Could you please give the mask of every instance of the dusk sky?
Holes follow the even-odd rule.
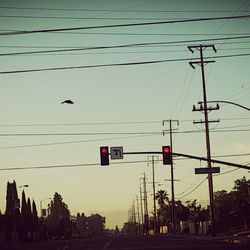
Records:
[[[197,65],[193,70],[188,61],[199,60],[199,51],[191,53],[187,46],[203,44],[216,46],[217,54],[210,48],[204,49],[204,56],[216,62],[205,65],[207,100],[222,100],[234,102],[250,108],[250,18],[242,18],[143,25],[121,26],[127,24],[152,23],[156,22],[250,15],[250,4],[249,0],[122,0],[55,0],[51,1],[3,0],[0,4],[0,149],[0,211],[5,212],[6,189],[7,182],[15,180],[18,186],[29,184],[25,191],[27,196],[35,200],[39,208],[40,201],[59,193],[73,214],[83,212],[87,215],[99,213],[107,218],[107,227],[121,226],[127,219],[128,211],[139,193],[141,179],[146,173],[149,204],[149,210],[152,211],[152,167],[147,164],[147,155],[125,155],[123,160],[110,160],[110,166],[100,167],[99,146],[123,146],[125,152],[142,151],[161,151],[162,145],[169,145],[169,134],[163,135],[162,131],[169,129],[168,124],[162,125],[162,120],[179,120],[179,126],[174,122],[173,152],[206,157],[204,125],[192,123],[205,118],[202,112],[192,112],[192,106],[203,100],[201,74],[201,68]],[[213,158],[250,166],[250,111],[233,105],[221,104],[219,109],[209,113],[209,119],[221,121],[210,125],[211,152]],[[176,199],[184,201],[196,199],[205,206],[209,204],[207,175],[195,175],[194,168],[205,167],[207,163],[188,159],[179,159],[175,157],[174,165],[175,191]],[[221,173],[214,175],[214,191],[225,190],[231,191],[235,180],[250,175],[247,170],[221,165]],[[157,190],[164,189],[170,194],[170,167],[162,164],[162,158],[160,154],[155,166],[155,175]],[[16,31],[33,31],[54,30],[50,32],[29,32],[22,34]],[[60,103],[67,99],[73,100],[74,105]],[[99,26],[122,25],[119,27],[101,27]],[[43,201],[43,208],[47,207],[48,201]],[[67,28],[86,28],[71,31]],[[123,65],[139,62],[137,65]],[[22,190],[18,188],[19,196]]]

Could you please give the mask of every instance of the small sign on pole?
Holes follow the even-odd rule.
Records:
[[[111,147],[110,150],[111,158],[112,160],[119,159],[123,159],[123,147]]]
[[[207,174],[220,173],[220,167],[213,167],[209,168],[195,168],[195,174]]]

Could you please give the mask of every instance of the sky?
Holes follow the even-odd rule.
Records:
[[[249,57],[250,53],[249,18],[244,18],[129,26],[121,25],[168,21],[248,15],[250,11],[250,0],[212,0],[208,1],[198,0],[126,0],[81,0],[28,1],[6,0],[0,2],[0,96],[0,172],[0,211],[5,212],[6,182],[16,180],[17,186],[30,185],[25,189],[26,195],[45,208],[55,192],[60,193],[72,214],[83,212],[87,215],[98,213],[106,217],[106,226],[111,228],[118,224],[120,228],[128,218],[128,212],[139,193],[144,172],[147,177],[149,211],[153,209],[152,188],[152,166],[148,162],[150,155],[125,155],[123,160],[110,160],[110,166],[100,167],[99,146],[122,146],[124,152],[151,151],[160,152],[163,145],[169,145],[169,135],[161,133],[169,128],[169,124],[162,125],[163,120],[179,120],[179,125],[173,121],[173,152],[206,157],[204,124],[192,124],[205,118],[202,112],[192,112],[192,106],[203,100],[201,74],[201,68],[197,64],[194,70],[188,62],[199,60],[199,50],[192,53],[187,46],[200,45],[215,45],[216,53],[209,47],[202,52],[216,62],[205,65],[207,100],[227,100],[250,108]],[[209,112],[209,120],[220,120],[209,125],[212,158],[250,166],[250,113],[245,109],[230,104],[221,104],[220,109]],[[209,204],[208,185],[205,175],[194,175],[195,168],[207,166],[205,162],[175,157],[174,162],[175,193],[175,198],[184,201],[196,199],[205,206]],[[214,191],[224,190],[231,191],[235,180],[249,175],[248,170],[220,165],[221,173],[213,176]],[[170,176],[170,166],[163,165],[160,153],[155,164],[156,190],[163,189],[171,195]],[[77,28],[85,29],[20,34],[15,31],[26,31]],[[66,99],[72,100],[74,105],[60,104]],[[99,27],[119,24],[120,27]],[[145,62],[137,65],[124,65],[138,62]],[[36,51],[40,53],[19,53]],[[17,193],[23,192],[20,186]]]

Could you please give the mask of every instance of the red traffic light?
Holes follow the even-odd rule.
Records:
[[[106,154],[108,151],[107,147],[101,147],[101,152],[102,154]]]
[[[100,152],[101,166],[104,166],[109,165],[109,147],[107,146],[102,146],[104,147],[100,147]]]
[[[164,165],[171,165],[172,163],[172,156],[171,147],[169,146],[162,146],[163,162]]]
[[[163,152],[166,153],[170,153],[170,147],[168,146],[163,146]]]

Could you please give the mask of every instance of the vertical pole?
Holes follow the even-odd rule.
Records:
[[[148,227],[149,223],[148,218],[148,210],[147,197],[146,182],[146,176],[144,172],[144,179],[143,177],[144,185],[144,214],[145,212],[144,216],[144,220],[145,226],[146,235],[148,235]]]
[[[174,188],[174,181],[173,164],[173,160],[172,158],[171,165],[171,188],[172,204],[172,232],[175,233],[175,205]],[[172,120],[169,120],[170,130],[170,145],[171,153],[173,152],[172,137]]]
[[[137,209],[138,224],[138,234],[142,233],[141,232],[141,227],[140,214],[139,207],[138,196],[136,195]]]
[[[154,214],[154,232],[156,235],[157,227],[157,222],[156,207],[155,192],[155,178],[154,163],[154,154],[152,157],[152,170],[153,186],[153,198]]]
[[[203,52],[203,48],[201,44],[199,48],[200,52],[201,65],[202,75],[203,97],[204,107],[205,124],[206,138],[207,157],[208,161],[207,160],[208,166],[208,168],[211,168],[211,157],[210,144],[209,131],[208,112],[207,106],[206,87],[205,80],[204,65]],[[211,234],[215,236],[214,220],[215,222],[214,207],[213,186],[213,184],[212,173],[208,174],[209,193],[210,203],[211,223]]]
[[[136,219],[135,204],[134,200],[133,199],[132,213],[134,225],[134,231],[136,235],[137,233],[137,225],[136,222],[137,224]]]
[[[142,228],[142,234],[144,233],[144,229],[143,231],[144,226],[143,211],[142,197],[142,193],[141,186],[140,187],[140,198],[141,210],[141,214]]]
[[[172,203],[171,210],[172,228],[172,233],[175,233],[176,226],[175,223],[175,204],[174,187],[174,174],[173,163],[173,159],[172,157],[171,166],[171,195]],[[163,120],[163,126],[165,122],[169,122],[169,127],[170,143],[171,155],[173,151],[172,133],[172,122],[176,122],[178,127],[179,125],[179,121],[177,120],[173,120],[169,119],[171,120]]]

